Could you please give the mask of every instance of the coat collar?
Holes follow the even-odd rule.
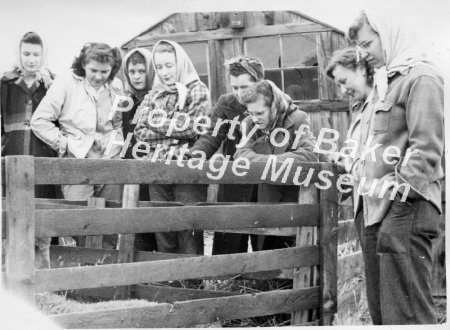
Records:
[[[247,107],[246,106],[241,104],[234,95],[235,94],[230,94],[232,95],[232,99],[230,103],[230,108],[235,111],[244,113],[247,111]]]

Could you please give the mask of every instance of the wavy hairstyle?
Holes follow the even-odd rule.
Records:
[[[109,63],[112,68],[110,75],[107,81],[110,82],[112,81],[119,70],[121,66],[122,60],[121,51],[117,48],[112,48],[108,45],[103,43],[89,43],[84,45],[78,57],[75,58],[73,62],[71,67],[76,75],[83,77],[85,77],[86,73],[83,67],[85,65],[91,61],[96,61],[100,63]]]
[[[364,68],[366,73],[367,81],[371,86],[373,82],[374,70],[362,56],[358,52],[357,48],[353,47],[349,47],[334,52],[330,60],[326,69],[326,73],[329,78],[333,80],[334,79],[333,72],[335,68],[339,65],[346,68],[354,70],[358,67]]]

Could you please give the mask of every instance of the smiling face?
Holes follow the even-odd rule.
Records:
[[[99,88],[101,86],[106,83],[111,73],[112,67],[109,62],[105,63],[101,63],[97,61],[91,60],[83,65],[85,72],[85,78],[89,83],[91,85],[95,88]]]
[[[169,52],[163,51],[165,52],[155,52],[154,56],[154,60],[157,73],[164,84],[168,86],[174,85],[176,82],[176,58],[175,53]]]
[[[268,129],[270,124],[270,107],[266,105],[263,95],[259,94],[258,93],[256,102],[248,103],[247,108],[253,122],[257,125],[259,125],[259,129],[264,130]]]
[[[334,78],[334,82],[340,87],[342,93],[344,93],[358,100],[367,98],[367,92],[370,88],[367,82],[367,77],[364,69],[360,67],[353,69],[347,68],[341,65],[336,65],[335,69],[331,72]]]
[[[133,64],[135,63],[130,62],[128,66],[128,74],[131,85],[137,90],[143,90],[146,86],[146,68],[144,64],[143,63],[139,63]]]
[[[241,96],[244,91],[248,90],[255,85],[256,85],[256,83],[252,78],[250,74],[245,73],[238,76],[236,76],[230,75],[230,85],[233,93],[237,99],[239,103],[243,104],[241,100]]]
[[[40,66],[42,59],[42,46],[38,44],[22,43],[20,49],[20,59],[23,67],[26,73],[32,73],[30,74],[36,73]]]
[[[379,68],[385,65],[385,62],[382,49],[381,40],[378,34],[366,23],[364,23],[357,33],[356,37],[356,41],[361,52],[362,57],[366,59],[366,60],[371,66],[375,68]]]

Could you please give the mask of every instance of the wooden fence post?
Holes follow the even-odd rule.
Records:
[[[103,235],[88,235],[90,236],[86,236],[85,247],[88,248],[102,249],[103,247],[102,242],[103,244]],[[88,207],[103,208],[105,208],[106,203],[105,198],[101,198],[89,197],[87,203]]]
[[[118,258],[117,263],[129,263],[134,261],[134,254],[135,234],[120,234],[118,240]],[[135,184],[136,185],[124,185],[123,201],[122,208],[137,208],[139,205],[139,185]],[[129,299],[131,295],[132,286],[124,286],[117,288],[116,293],[114,297],[116,299]]]
[[[338,231],[338,206],[337,202],[338,194],[336,183],[337,179],[337,172],[334,165],[330,163],[321,163],[321,172],[331,181],[331,186],[325,189],[320,189],[320,225],[319,229],[320,255],[320,284],[322,291],[322,299],[321,303],[319,325],[332,325],[334,315],[337,311],[337,253]],[[321,186],[325,186],[327,182],[321,182]]]
[[[6,173],[6,194],[7,228],[7,243],[5,259],[6,275],[7,287],[16,293],[23,296],[34,303],[34,291],[33,282],[35,263],[35,221],[34,186],[35,182],[34,171],[34,158],[31,156],[8,156],[5,161]]]
[[[312,285],[312,268],[294,268],[293,285],[293,289],[309,287]],[[298,204],[314,204],[318,203],[318,199],[317,188],[313,185],[307,186],[309,187],[300,186]],[[314,227],[297,227],[296,232],[296,246],[307,245],[313,245]],[[301,311],[297,311],[291,314],[291,325],[295,325],[307,323],[309,320],[309,310],[303,310]]]

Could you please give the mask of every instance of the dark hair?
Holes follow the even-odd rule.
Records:
[[[266,81],[262,81],[258,83],[252,88],[250,88],[244,91],[241,96],[241,101],[244,105],[245,104],[253,103],[257,101],[258,95],[262,95],[264,99],[264,102],[266,106],[271,107],[274,98],[272,88],[270,84]]]
[[[365,12],[361,11],[355,20],[349,28],[346,36],[349,41],[354,43],[355,39],[356,41],[358,31],[362,28],[364,24],[367,24],[373,31],[373,29],[370,24],[367,16]]]
[[[22,43],[26,43],[39,45],[43,46],[43,42],[40,36],[35,32],[28,32],[21,38],[20,42],[20,46]]]
[[[245,56],[238,56],[228,61],[228,73],[232,76],[237,77],[243,74],[250,74],[251,81],[255,82],[258,80],[241,64],[245,61],[256,73],[259,80],[264,79],[264,68],[262,62],[258,59]]]
[[[122,62],[120,49],[116,48],[112,48],[108,45],[103,43],[89,43],[84,45],[78,57],[75,58],[73,62],[71,67],[76,75],[83,77],[85,77],[86,73],[83,67],[85,65],[90,61],[96,61],[100,63],[109,63],[112,68],[110,75],[108,79],[108,83],[112,81],[119,70]]]
[[[338,65],[356,71],[357,67],[365,69],[368,84],[372,84],[373,80],[374,70],[367,62],[358,52],[357,48],[349,47],[344,49],[335,51],[332,56],[330,60],[326,69],[326,73],[329,78],[333,80],[334,78],[333,72]]]
[[[175,50],[174,46],[169,43],[163,41],[159,43],[155,49],[154,52],[162,53],[163,52],[167,52],[176,54],[176,50]]]
[[[138,64],[142,64],[146,65],[146,61],[143,55],[137,51],[136,51],[129,57],[126,64],[127,66],[131,63],[135,65]]]

